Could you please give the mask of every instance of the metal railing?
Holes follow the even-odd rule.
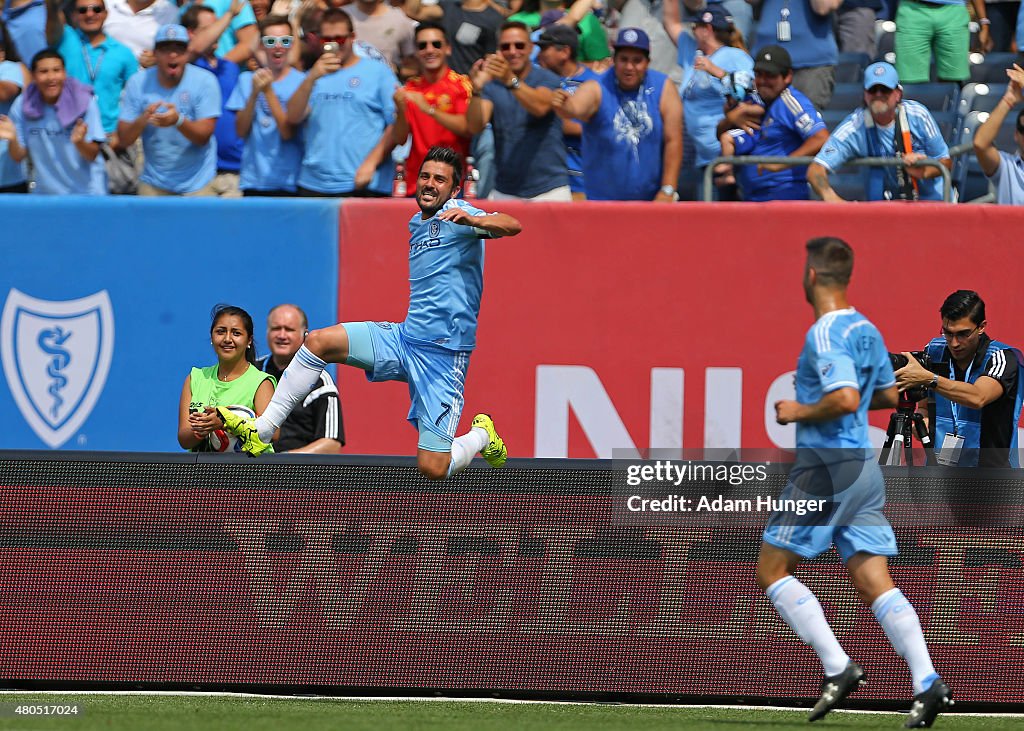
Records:
[[[724,163],[738,165],[781,164],[788,167],[805,166],[813,162],[815,158],[807,156],[796,157],[782,156],[745,156],[726,156],[715,158],[704,170],[702,188],[703,200],[710,203],[713,199],[713,183],[714,167]],[[866,157],[848,160],[845,166],[860,167],[905,167],[905,163],[900,159],[884,157]],[[943,202],[951,202],[951,173],[938,159],[926,158],[915,163],[912,167],[933,167],[938,168],[943,179]]]

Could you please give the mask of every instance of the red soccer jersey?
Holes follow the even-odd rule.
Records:
[[[444,145],[456,150],[464,159],[468,155],[471,138],[461,137],[442,126],[438,121],[411,102],[405,104],[405,112],[412,139],[410,153],[405,165],[408,195],[414,194],[420,166],[428,150],[435,145]],[[440,112],[465,115],[474,89],[469,78],[450,69],[435,83],[430,83],[420,76],[413,77],[405,85],[405,90],[422,93],[426,101]]]

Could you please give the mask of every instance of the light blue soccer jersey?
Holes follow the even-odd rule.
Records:
[[[858,109],[845,118],[835,130],[817,155],[814,161],[835,173],[850,159],[858,157],[895,157],[895,123],[883,128],[874,123],[869,112],[864,109]],[[903,102],[911,134],[913,151],[925,154],[928,158],[941,159],[949,157],[949,151],[938,126],[928,109],[918,102],[908,100]],[[864,172],[869,200],[882,200],[898,197],[898,186],[895,168],[870,168]],[[918,181],[920,200],[942,200],[942,177]]]
[[[23,106],[24,95],[20,95],[11,107],[10,117],[17,131],[18,142],[29,151],[35,173],[35,184],[34,193],[53,195],[107,195],[106,173],[103,155],[98,155],[91,163],[81,156],[71,139],[73,125],[64,128],[59,120],[54,106],[44,104],[42,118],[30,119],[24,115]],[[106,138],[97,101],[94,96],[90,101],[83,118],[87,126],[86,141],[104,142]]]
[[[295,191],[303,147],[299,134],[288,140],[283,140],[264,93],[260,95],[256,102],[251,128],[244,145],[240,175],[240,187],[244,190],[280,190]],[[283,108],[287,107],[288,101],[305,77],[304,73],[292,68],[282,79],[273,82],[272,87]],[[237,112],[245,107],[252,92],[253,72],[242,72],[225,108]]]
[[[797,423],[796,442],[797,449],[840,448],[868,449],[872,446],[868,436],[867,412],[874,392],[894,386],[895,378],[882,336],[873,324],[851,307],[826,313],[809,329],[798,363],[796,374],[796,400],[802,404],[813,404],[829,393],[845,387],[855,388],[861,394],[857,412],[830,421],[814,423],[804,422]]]
[[[153,186],[179,194],[193,192],[209,184],[216,174],[217,163],[216,142],[212,135],[204,146],[196,146],[181,134],[180,130],[172,126],[162,128],[147,124],[142,134],[144,150],[144,170],[139,179]],[[218,81],[212,73],[187,63],[178,86],[171,88],[162,87],[158,80],[156,67],[141,70],[129,79],[122,98],[120,119],[128,122],[135,121],[151,103],[172,104],[189,120],[217,118],[221,115],[222,97]]]
[[[409,222],[410,238],[409,266],[410,270],[410,304],[404,327],[405,336],[412,341],[427,342],[453,351],[472,351],[475,347],[476,330],[483,285],[484,244],[479,233],[472,227],[440,220],[435,216],[424,221],[418,211]],[[487,214],[463,200],[452,199],[443,206],[442,211],[459,206],[475,217]]]
[[[720,146],[716,130],[718,122],[724,117],[724,106],[726,91],[723,80],[715,78],[709,72],[696,70],[691,65],[685,68],[680,91],[683,102],[685,122],[684,128],[693,139],[696,151],[695,166],[704,167],[721,154]],[[753,60],[744,50],[723,45],[707,58],[729,74],[737,71],[753,71]]]
[[[0,187],[8,187],[26,182],[26,175],[22,164],[13,162],[8,152],[8,142],[0,139]],[[23,85],[23,78],[20,64],[6,60],[0,62],[0,81],[13,83],[20,89]],[[8,116],[14,100],[0,102],[0,115]]]
[[[305,150],[298,181],[300,187],[323,193],[346,193],[355,190],[355,173],[368,154],[379,142],[386,127],[395,121],[395,109],[393,95],[398,83],[394,74],[382,64],[364,59],[353,65],[321,77],[314,83],[309,103],[310,111],[304,125]],[[393,170],[389,157],[378,169],[367,189],[380,193],[391,193]]]

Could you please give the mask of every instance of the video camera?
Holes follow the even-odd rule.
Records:
[[[901,394],[901,400],[915,403],[924,399],[928,396],[928,389],[923,386],[917,386],[906,391]],[[910,351],[910,354],[927,370],[934,372],[931,359],[928,353],[924,351]],[[889,353],[889,358],[894,371],[904,367],[909,364],[908,358],[900,353]]]

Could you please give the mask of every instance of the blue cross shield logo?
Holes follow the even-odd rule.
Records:
[[[112,358],[114,341],[114,321],[112,305],[106,289],[78,300],[50,301],[35,298],[11,288],[0,319],[0,354],[8,386],[23,417],[42,441],[52,448],[58,448],[70,439],[88,418],[105,384]]]

